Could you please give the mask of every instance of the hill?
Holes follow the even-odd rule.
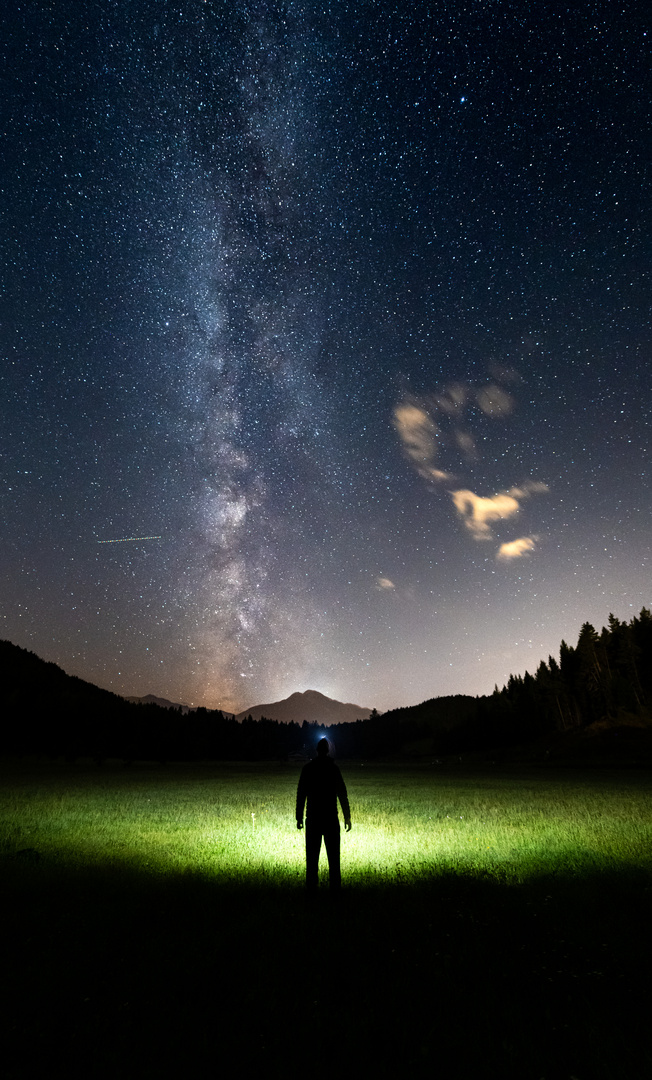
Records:
[[[343,703],[312,690],[296,692],[281,701],[253,706],[236,715],[236,719],[241,721],[249,717],[257,721],[263,718],[284,723],[296,723],[301,724],[305,721],[325,726],[342,723],[349,723],[361,719],[367,720],[373,710],[350,703]]]
[[[217,728],[226,721],[221,712],[206,712],[196,720],[193,711],[184,716],[169,701],[164,708],[158,703],[166,700],[149,698],[145,703],[138,704],[67,673],[56,664],[44,660],[32,652],[5,640],[0,642],[0,754],[62,756],[72,760],[79,757],[91,757],[101,761],[109,757],[166,760],[210,756],[215,743],[229,745]]]
[[[151,694],[139,697],[137,696],[127,696],[124,700],[134,704],[145,705],[154,704],[162,708],[169,709],[180,710],[183,715],[193,711],[195,707],[180,703],[172,702],[167,699]]]

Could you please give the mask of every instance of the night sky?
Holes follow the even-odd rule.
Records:
[[[649,42],[643,4],[512,2],[168,2],[147,0],[52,3],[13,3],[3,17],[1,430],[2,472],[0,635],[107,689],[235,710],[307,689],[382,710],[450,693],[484,694],[576,640],[581,623],[630,618],[652,602],[649,555],[652,532],[648,454],[650,405]]]

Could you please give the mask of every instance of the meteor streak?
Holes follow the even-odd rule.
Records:
[[[145,537],[134,537],[115,539],[111,540],[97,541],[101,544],[129,542],[141,540],[161,539],[163,536],[147,536]]]

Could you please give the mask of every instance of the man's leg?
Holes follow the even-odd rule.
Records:
[[[339,820],[333,824],[330,824],[324,828],[324,838],[329,866],[329,888],[332,890],[339,890],[341,883],[340,856],[340,829]]]
[[[305,827],[306,849],[306,886],[308,890],[313,891],[317,889],[318,885],[318,867],[322,836],[322,831],[320,825],[311,823],[307,818]]]

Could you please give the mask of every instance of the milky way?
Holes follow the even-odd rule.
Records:
[[[630,617],[650,602],[648,436],[650,398],[649,195],[644,172],[649,142],[649,40],[639,6],[601,3],[557,13],[544,4],[147,3],[106,1],[75,11],[35,2],[4,16],[6,69],[2,337],[2,635],[109,689],[237,710],[308,687],[379,710],[447,693],[484,693],[575,639],[582,623]]]

